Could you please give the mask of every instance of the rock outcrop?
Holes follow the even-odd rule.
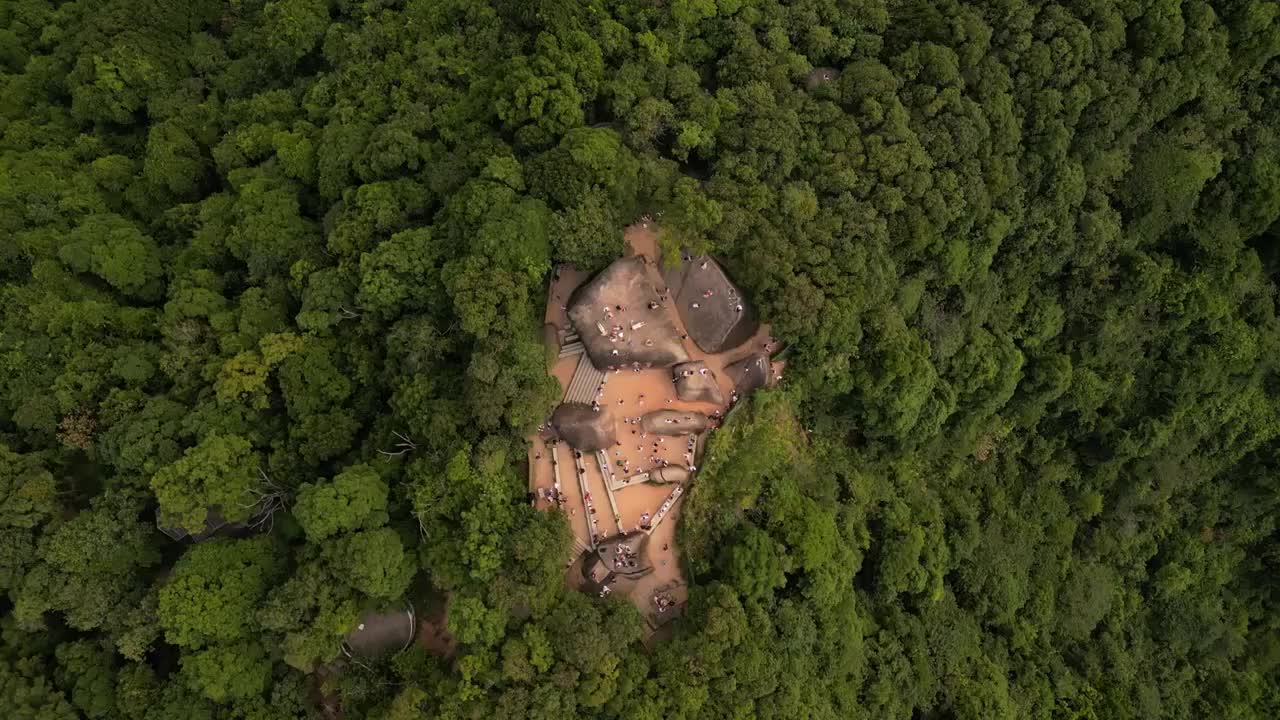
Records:
[[[641,426],[644,432],[670,436],[704,432],[709,426],[709,421],[707,416],[701,413],[689,411],[663,410],[644,415],[641,419]]]
[[[647,271],[644,257],[636,257],[619,259],[575,291],[569,304],[568,314],[593,364],[601,369],[625,366],[635,363],[663,367],[686,361],[688,357],[675,327],[662,304],[662,300]]]
[[[648,473],[646,481],[658,484],[666,484],[683,483],[689,480],[691,473],[686,467],[679,465],[669,465],[656,468]]]
[[[375,659],[398,652],[408,647],[413,639],[415,631],[415,617],[411,607],[381,610],[367,610],[360,616],[357,626],[343,637],[343,648],[347,654],[366,659]]]
[[[703,256],[690,259],[679,268],[668,272],[667,279],[675,296],[678,310],[689,336],[703,352],[717,353],[739,346],[753,335],[759,327],[753,312],[742,293],[716,261],[709,257]]]
[[[719,404],[723,404],[723,397],[713,372],[706,365],[704,361],[692,361],[678,364],[672,367],[672,381],[674,385],[679,399],[683,401],[704,402]]]
[[[564,403],[557,407],[551,416],[551,424],[558,436],[576,450],[583,452],[592,452],[613,446],[616,441],[616,423],[606,408],[596,411],[589,405],[581,403]]]
[[[748,393],[760,387],[769,387],[772,383],[772,368],[769,356],[761,352],[756,352],[737,362],[725,368],[725,371],[733,383],[735,391],[739,396],[744,396]]]
[[[583,559],[582,574],[588,592],[598,593],[607,585],[613,591],[624,593],[629,592],[634,581],[654,571],[648,553],[649,535],[639,532],[632,532],[620,535],[616,535],[600,542],[595,549],[586,552]]]

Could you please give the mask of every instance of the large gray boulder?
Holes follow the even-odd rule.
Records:
[[[666,278],[676,298],[677,308],[689,336],[705,353],[718,353],[740,346],[754,335],[759,326],[745,297],[717,261],[707,256],[691,258],[679,267],[667,272]]]
[[[641,420],[641,427],[645,432],[668,436],[683,435],[704,432],[709,426],[709,420],[705,414],[690,411],[662,410],[644,415]]]
[[[743,359],[725,368],[725,372],[733,383],[735,391],[738,395],[743,396],[757,388],[770,386],[773,380],[771,363],[768,355],[762,352],[755,352]]]
[[[689,359],[677,330],[661,302],[661,298],[649,275],[644,257],[638,256],[617,260],[588,282],[579,287],[570,300],[568,314],[593,364],[599,368],[619,367],[636,363],[664,367]]]
[[[723,404],[723,397],[714,374],[703,361],[693,361],[672,366],[672,380],[676,390],[678,398],[683,401],[698,402],[705,402],[719,404]]]
[[[551,424],[558,436],[576,450],[583,452],[592,452],[613,446],[616,441],[616,422],[605,407],[596,412],[590,405],[580,403],[564,403],[557,407],[551,416]]]
[[[679,465],[668,465],[656,468],[648,473],[647,482],[659,484],[670,484],[683,483],[688,481],[690,477],[690,472],[686,467]]]

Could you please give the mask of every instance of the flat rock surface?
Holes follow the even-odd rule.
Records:
[[[723,397],[714,374],[707,366],[704,361],[699,360],[675,365],[672,369],[672,376],[677,395],[680,400],[688,402],[707,402],[717,404],[723,404]]]
[[[704,432],[710,424],[706,415],[698,412],[673,410],[663,410],[644,415],[641,420],[641,426],[645,432],[661,435],[681,435]]]
[[[579,403],[564,403],[557,407],[551,417],[552,426],[561,439],[578,451],[592,452],[613,446],[616,441],[616,421],[605,407],[596,412],[590,405]]]
[[[717,261],[707,256],[693,258],[666,272],[665,276],[675,296],[678,311],[689,336],[700,349],[707,353],[718,353],[739,346],[756,332],[758,325],[750,306],[741,292]]]
[[[645,257],[636,256],[617,260],[575,291],[568,306],[568,316],[577,331],[592,362],[599,368],[621,367],[637,363],[663,367],[686,361],[688,357],[676,328],[663,308],[649,306],[663,301],[646,271]]]

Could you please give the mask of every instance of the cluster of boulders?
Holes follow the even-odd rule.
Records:
[[[682,340],[691,339],[703,352],[716,353],[740,345],[755,334],[759,326],[741,293],[714,258],[685,256],[684,262],[662,274],[666,287],[656,287],[647,259],[638,256],[619,259],[575,290],[565,308],[577,339],[593,366],[603,370],[669,367],[678,399],[722,405],[725,400],[714,372],[702,360],[690,360]],[[556,408],[549,424],[556,435],[580,452],[605,450],[618,442],[615,417],[595,400],[590,404],[569,401]],[[666,436],[695,435],[711,427],[713,419],[700,412],[659,410],[636,420],[643,432]],[[731,403],[757,388],[769,385],[772,378],[769,355],[758,351],[724,369],[735,386]],[[683,482],[690,470],[670,465],[648,474],[652,482]],[[688,334],[681,336],[666,308],[673,301]]]

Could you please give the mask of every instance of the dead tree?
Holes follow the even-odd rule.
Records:
[[[402,456],[416,449],[416,444],[406,436],[394,430],[393,433],[400,441],[394,446],[397,450],[391,451],[378,450],[379,453],[389,458]]]
[[[260,469],[260,481],[259,486],[248,491],[254,500],[242,506],[254,509],[251,516],[255,518],[250,527],[256,530],[264,530],[268,532],[272,529],[274,514],[279,510],[286,509],[288,504],[288,494],[286,490],[273,482],[265,472]]]

